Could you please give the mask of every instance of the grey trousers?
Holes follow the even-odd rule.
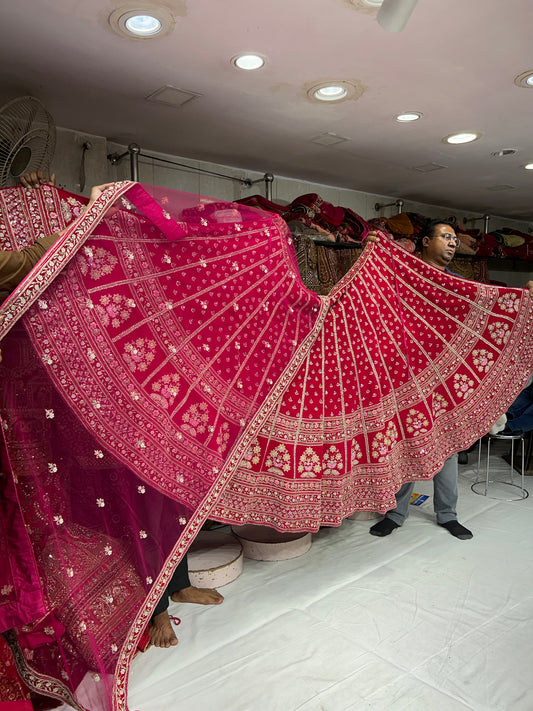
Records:
[[[434,508],[438,525],[457,519],[457,514],[456,510],[458,495],[457,481],[458,475],[458,455],[454,454],[446,460],[442,469],[433,477],[434,497]],[[387,512],[386,517],[394,521],[397,525],[401,526],[409,514],[409,502],[415,486],[415,482],[406,482],[396,494],[396,508]]]

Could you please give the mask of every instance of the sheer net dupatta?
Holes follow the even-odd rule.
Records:
[[[334,525],[354,509],[388,509],[402,480],[432,477],[447,456],[485,432],[516,395],[531,369],[532,309],[524,290],[497,289],[444,275],[386,242],[371,247],[329,296],[320,297],[305,288],[299,277],[288,231],[279,217],[247,207],[125,182],[110,189],[83,215],[79,216],[6,304],[2,348],[2,420],[16,495],[38,573],[45,607],[28,620],[24,613],[9,636],[25,680],[37,690],[98,711],[126,709],[128,668],[137,642],[173,570],[208,514],[225,522],[258,522],[285,530],[313,530],[322,524]],[[50,188],[44,191],[9,193],[9,209],[31,224],[36,213],[46,228],[49,199],[63,216],[65,196]],[[4,229],[13,236],[15,223],[5,220]]]
[[[12,475],[42,588],[46,609],[22,616],[8,635],[25,681],[36,690],[82,708],[125,710],[128,669],[135,645],[173,571],[219,495],[250,429],[256,427],[257,414],[285,369],[303,353],[325,309],[321,301],[301,285],[282,221],[249,208],[163,191],[153,200],[141,186],[117,185],[78,219],[11,298],[4,313],[11,314],[2,345],[2,419]],[[12,206],[29,204],[46,216],[46,201],[52,199],[61,210],[63,197],[52,189],[31,194],[14,191],[9,195]]]

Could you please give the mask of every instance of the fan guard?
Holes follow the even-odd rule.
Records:
[[[52,118],[40,101],[29,95],[12,100],[0,109],[0,186],[10,185],[16,182],[20,175],[26,172],[48,169],[55,151],[56,133],[55,126]]]

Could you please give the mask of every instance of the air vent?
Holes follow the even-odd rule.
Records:
[[[334,133],[325,133],[314,138],[310,141],[319,145],[330,146],[334,145],[351,140],[344,137],[338,135]]]
[[[176,88],[170,85],[166,85],[146,97],[146,100],[151,102],[158,103],[178,108],[184,105],[194,99],[202,96],[202,94]]]
[[[490,155],[493,157],[504,157],[514,155],[518,152],[517,149],[508,148],[506,149],[502,149],[498,151],[494,152],[493,151]]]
[[[428,163],[422,165],[413,167],[413,169],[419,172],[426,173],[440,170],[448,168],[446,166],[434,163]]]

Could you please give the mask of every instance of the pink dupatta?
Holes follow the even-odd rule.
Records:
[[[20,595],[12,572],[9,621],[3,625],[25,681],[35,689],[82,708],[76,689],[81,681],[102,690],[89,708],[125,710],[129,664],[137,642],[175,567],[208,516],[229,523],[257,523],[285,530],[315,530],[321,525],[337,525],[354,510],[386,511],[394,506],[394,494],[405,480],[431,478],[451,453],[467,447],[490,427],[520,391],[532,368],[533,310],[526,290],[486,286],[441,273],[385,240],[367,247],[359,261],[327,297],[308,291],[300,280],[288,230],[280,217],[243,206],[131,183],[117,183],[80,218],[77,198],[53,189],[1,191],[4,245],[20,246],[71,221],[71,226],[0,309],[2,344],[2,421],[12,475],[15,512],[24,523],[37,590],[35,609]]]

